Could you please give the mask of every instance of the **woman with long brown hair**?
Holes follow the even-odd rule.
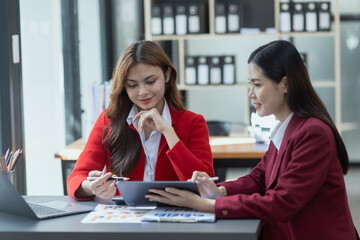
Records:
[[[340,239],[353,240],[358,239],[349,208],[343,174],[347,173],[349,161],[345,146],[325,107],[313,88],[306,69],[300,56],[294,45],[286,41],[279,40],[259,47],[250,56],[248,62],[248,70],[250,86],[249,96],[259,116],[267,116],[273,113],[280,122],[272,132],[269,148],[258,165],[253,170],[250,174],[233,181],[223,182],[216,185],[211,181],[206,173],[198,171],[194,172],[192,179],[197,181],[202,197],[187,191],[171,188],[163,190],[151,189],[157,195],[151,194],[145,196],[151,200],[179,206],[184,206],[208,212],[214,212],[217,218],[257,218],[262,220],[259,239],[285,239],[290,240],[319,239],[336,240]]]
[[[105,181],[113,175],[127,177],[134,181],[162,181],[179,180],[183,181],[191,178],[193,171],[200,169],[211,176],[214,176],[212,155],[209,143],[209,135],[205,119],[200,115],[186,110],[183,104],[181,96],[176,84],[177,72],[165,52],[156,43],[149,41],[140,41],[129,46],[120,57],[113,73],[113,80],[108,108],[102,112],[94,126],[84,149],[80,156],[72,173],[68,179],[68,193],[77,199],[91,199],[94,195],[107,198],[114,196],[117,190],[114,181]],[[99,177],[93,181],[87,180],[87,177]],[[102,175],[104,165],[106,174]]]

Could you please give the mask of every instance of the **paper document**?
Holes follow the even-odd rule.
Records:
[[[98,206],[83,219],[80,223],[141,223],[141,217],[149,211],[151,210],[148,208],[131,207],[115,205],[110,205],[98,204]]]
[[[141,217],[142,221],[149,222],[186,222],[190,223],[195,222],[215,222],[215,215],[214,213],[210,213],[200,212],[194,209],[167,207],[169,208],[163,207],[159,208],[157,208],[148,212]]]

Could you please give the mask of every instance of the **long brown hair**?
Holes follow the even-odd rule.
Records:
[[[346,148],[342,139],[326,108],[314,89],[312,85],[306,68],[297,50],[294,45],[287,41],[279,40],[278,41],[274,41],[260,47],[253,52],[248,59],[248,63],[252,62],[259,66],[262,70],[263,74],[278,84],[285,76],[287,77],[288,91],[286,98],[288,104],[291,110],[297,115],[303,117],[314,117],[319,119],[326,123],[331,128],[334,135],[337,147],[339,160],[344,174],[347,173],[349,165],[349,160]]]
[[[141,141],[137,132],[130,128],[126,121],[133,104],[127,94],[125,88],[125,84],[127,77],[130,68],[141,63],[159,67],[163,70],[164,76],[169,67],[171,70],[170,78],[165,87],[165,98],[170,107],[179,112],[184,109],[181,95],[176,85],[177,73],[173,65],[168,57],[159,45],[151,41],[139,41],[126,48],[120,57],[113,72],[113,81],[111,89],[109,105],[106,114],[110,121],[110,125],[104,128],[103,135],[104,133],[103,144],[110,152],[111,156],[110,172],[122,176],[130,174],[132,170],[137,166],[142,154],[142,148]]]

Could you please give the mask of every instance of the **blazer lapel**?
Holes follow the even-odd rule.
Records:
[[[277,177],[279,169],[280,166],[286,149],[287,147],[287,143],[288,143],[287,139],[284,138],[281,144],[280,150],[277,155],[275,159],[275,161],[270,175],[270,179],[269,183],[267,187],[268,190],[270,187],[274,182]]]
[[[277,150],[272,141],[271,140],[269,146],[267,154],[268,152],[268,154],[265,173],[265,181],[266,187],[267,189],[270,183],[270,177],[272,174],[274,167],[275,162],[277,155]]]
[[[278,176],[278,172],[284,156],[285,151],[286,153],[287,146],[290,140],[297,132],[300,126],[305,122],[305,118],[299,117],[294,114],[288,125],[283,138],[280,148],[280,150],[277,155],[273,168],[272,173],[270,176],[270,180],[268,186],[267,184],[267,188],[268,190],[277,178]]]

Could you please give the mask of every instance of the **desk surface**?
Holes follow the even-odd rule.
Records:
[[[251,138],[237,137],[210,137],[210,144],[214,159],[261,159],[263,155],[267,149],[267,145],[259,144],[255,144],[255,139]],[[62,160],[77,160],[79,156],[85,145],[82,139],[78,139],[78,140],[68,145],[65,149],[61,150],[55,154],[55,158],[59,158]]]
[[[190,239],[202,240],[237,239],[256,239],[256,232],[259,227],[260,220],[253,219],[218,220],[214,223],[152,223],[148,222],[140,223],[114,223],[92,224],[82,224],[80,221],[85,217],[87,213],[39,221],[0,212],[0,239],[5,240],[10,239],[14,240],[19,239],[50,239],[52,240],[63,239],[69,240],[74,239],[79,240],[84,239],[88,240],[97,239],[143,239],[150,240],[154,239],[158,240],[163,239],[179,240]],[[64,198],[70,201],[76,201],[70,197],[66,196],[49,197],[47,196],[27,196],[24,198],[30,198],[34,201],[44,201],[44,200]],[[111,204],[111,201],[98,198],[93,201],[81,202],[83,204],[95,207],[98,203]]]

